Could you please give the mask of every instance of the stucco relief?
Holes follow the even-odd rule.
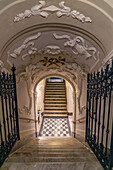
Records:
[[[15,59],[19,56],[21,55],[22,51],[27,50],[27,54],[26,52],[25,54],[21,56],[22,60],[26,59],[25,58],[25,57],[34,55],[37,51],[37,48],[33,46],[35,45],[35,44],[33,40],[35,40],[39,38],[41,34],[42,33],[38,33],[34,35],[27,38],[23,41],[22,45],[17,48],[13,51],[14,52],[10,54],[10,58],[11,57]]]
[[[3,71],[4,65],[4,64],[0,59],[0,71]]]
[[[91,23],[92,21],[93,20],[89,17],[87,17],[83,14],[76,10],[71,10],[71,8],[66,6],[65,7],[65,3],[66,2],[62,1],[59,3],[59,7],[57,7],[53,5],[51,5],[47,7],[44,6],[46,6],[46,2],[44,1],[39,1],[39,4],[35,6],[33,6],[30,10],[26,10],[22,13],[18,14],[14,17],[14,22],[18,22],[25,19],[26,18],[30,18],[32,16],[40,15],[42,17],[46,18],[48,17],[50,13],[56,13],[56,15],[58,18],[63,16],[67,16],[67,17],[71,16],[74,19],[76,19],[83,23]]]
[[[65,64],[65,58],[64,58],[60,56],[52,58],[46,57],[45,56],[43,60],[41,60],[39,61],[43,63],[43,66],[47,66],[48,67],[54,64],[55,65],[59,67],[60,67],[60,64],[63,65]]]
[[[68,40],[64,43],[64,47],[69,47],[71,48],[73,53],[78,56],[78,55],[82,56],[80,55],[84,55],[86,60],[92,58],[94,58],[94,60],[97,60],[99,56],[99,51],[96,51],[98,50],[94,47],[90,47],[88,46],[90,45],[86,44],[85,39],[80,36],[76,36],[74,39],[70,39],[72,38],[68,35],[58,35],[55,33],[53,33],[53,36],[56,37],[54,38],[59,40],[62,39],[66,39]]]
[[[48,45],[50,46],[47,46],[43,49],[38,51],[38,53],[44,54],[57,55],[63,53],[61,52],[65,53],[67,52],[63,50],[58,46],[52,45]]]
[[[78,81],[77,86],[78,84],[77,96],[78,106],[79,114],[82,114],[85,109],[86,109],[86,105],[81,106],[81,98],[83,91],[82,93],[83,85],[83,81],[85,81],[86,76],[83,75],[85,74],[79,74],[78,77]]]
[[[32,78],[33,74],[40,70],[40,69],[42,65],[42,63],[38,62],[40,63],[38,63],[35,65],[29,64],[31,65],[26,66],[25,71],[18,74],[17,77],[17,83],[19,86],[19,82],[23,80],[26,82],[27,91],[29,98],[29,104],[27,107],[25,104],[23,108],[19,108],[19,112],[20,114],[25,113],[28,115],[32,114],[31,113],[32,103]]]

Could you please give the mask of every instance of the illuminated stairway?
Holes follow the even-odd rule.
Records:
[[[44,113],[47,114],[66,114],[67,112],[66,94],[65,84],[64,80],[63,82],[47,82],[46,87],[45,98],[44,109]]]

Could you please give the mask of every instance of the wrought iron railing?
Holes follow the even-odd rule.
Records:
[[[16,84],[16,79],[15,72],[16,68],[13,66],[11,70],[12,72],[12,74],[5,74],[5,72],[0,73],[0,167],[1,167],[4,161],[8,155],[11,149],[15,143],[16,141],[20,139],[19,132],[18,112],[17,101]]]
[[[113,60],[112,62],[112,66],[107,65],[105,69],[101,69],[101,72],[99,72],[92,74],[88,74],[87,83],[87,101],[86,120],[86,140],[92,149],[104,168],[105,169],[109,169],[111,170],[113,166]]]

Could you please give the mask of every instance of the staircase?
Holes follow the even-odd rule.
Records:
[[[103,169],[94,154],[88,149],[80,142],[77,140],[71,137],[55,138],[40,137],[34,140],[33,140],[19,149],[13,153],[9,155],[9,156],[4,163],[1,169],[2,170],[14,170],[41,170],[101,170]]]
[[[47,82],[46,87],[45,98],[44,109],[44,113],[49,115],[50,114],[66,114],[67,112],[66,94],[65,83],[65,81],[61,82]]]

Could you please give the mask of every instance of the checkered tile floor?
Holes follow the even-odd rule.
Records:
[[[62,136],[60,137],[65,136],[70,136],[70,129],[69,125],[68,120],[67,118],[44,118],[42,126],[40,132],[40,136],[57,136],[59,137]]]

